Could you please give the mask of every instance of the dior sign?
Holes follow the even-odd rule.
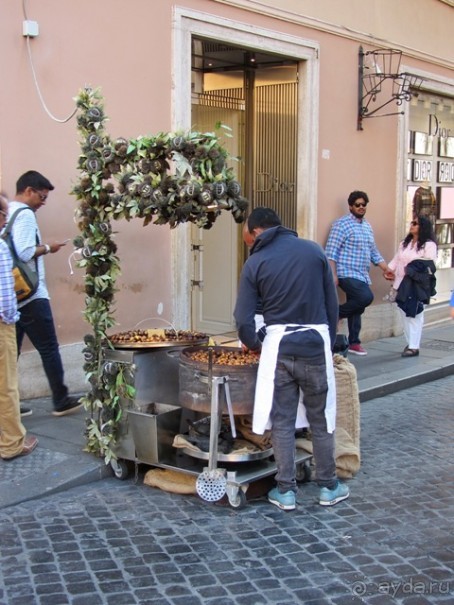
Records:
[[[294,193],[294,182],[288,181],[282,181],[271,173],[267,172],[261,172],[257,174],[257,179],[256,192],[264,193],[265,192],[269,192]]]
[[[438,164],[438,179],[437,179],[439,183],[454,183],[454,162],[447,162],[439,161]]]

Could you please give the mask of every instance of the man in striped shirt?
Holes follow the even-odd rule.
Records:
[[[20,317],[16,327],[18,352],[20,352],[23,339],[25,334],[39,353],[52,395],[54,416],[65,416],[79,410],[82,406],[78,399],[69,395],[64,379],[64,371],[45,276],[44,255],[57,253],[66,245],[66,241],[53,241],[49,243],[43,243],[36,218],[36,212],[45,205],[49,194],[54,188],[48,179],[38,172],[31,170],[20,176],[16,184],[16,195],[9,205],[9,218],[19,209],[25,209],[17,215],[12,228],[12,234],[16,251],[22,261],[28,262],[33,269],[36,263],[39,276],[39,285],[37,291],[29,298],[19,303]]]
[[[15,324],[19,317],[12,270],[13,264],[7,244],[0,237],[0,458],[8,460],[29,454],[34,450],[38,443],[38,439],[33,436],[26,435],[26,431],[21,421],[17,369],[17,352]],[[8,204],[6,199],[0,195],[0,232],[5,225],[8,214]]]
[[[326,253],[332,269],[335,282],[346,294],[346,302],[339,306],[339,320],[347,318],[349,335],[349,352],[358,355],[366,355],[367,351],[362,347],[360,338],[361,322],[361,317],[366,307],[372,303],[374,297],[370,287],[371,281],[369,273],[371,263],[381,268],[384,273],[389,270],[387,265],[375,244],[373,231],[368,221],[364,218],[369,199],[366,193],[361,191],[354,191],[349,195],[348,202],[350,212],[336,221],[332,226],[326,246]]]

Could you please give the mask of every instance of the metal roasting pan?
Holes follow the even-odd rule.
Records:
[[[259,450],[256,452],[242,453],[236,454],[233,452],[226,454],[218,451],[217,460],[221,462],[247,462],[265,459],[273,455],[273,449],[270,448],[266,450]],[[197,451],[191,448],[181,448],[179,451],[197,459],[208,460],[210,453],[202,451]]]
[[[160,348],[183,347],[191,346],[200,345],[204,344],[208,342],[208,336],[207,338],[196,340],[173,340],[150,342],[131,342],[111,343],[114,349],[128,350],[151,349]]]

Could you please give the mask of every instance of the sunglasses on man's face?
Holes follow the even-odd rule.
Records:
[[[353,204],[355,208],[361,208],[361,207],[365,208],[367,204],[365,203],[355,203]]]
[[[411,221],[411,225],[413,226],[417,226],[419,225],[418,221]]]

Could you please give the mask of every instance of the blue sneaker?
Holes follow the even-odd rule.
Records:
[[[295,493],[291,490],[284,493],[279,492],[278,487],[276,487],[269,491],[267,496],[269,502],[284,510],[294,510],[296,506],[296,500]]]
[[[325,506],[332,506],[343,500],[347,499],[349,496],[349,488],[344,484],[338,481],[336,487],[332,489],[329,489],[323,486],[320,490],[320,497],[319,501],[320,505]]]

